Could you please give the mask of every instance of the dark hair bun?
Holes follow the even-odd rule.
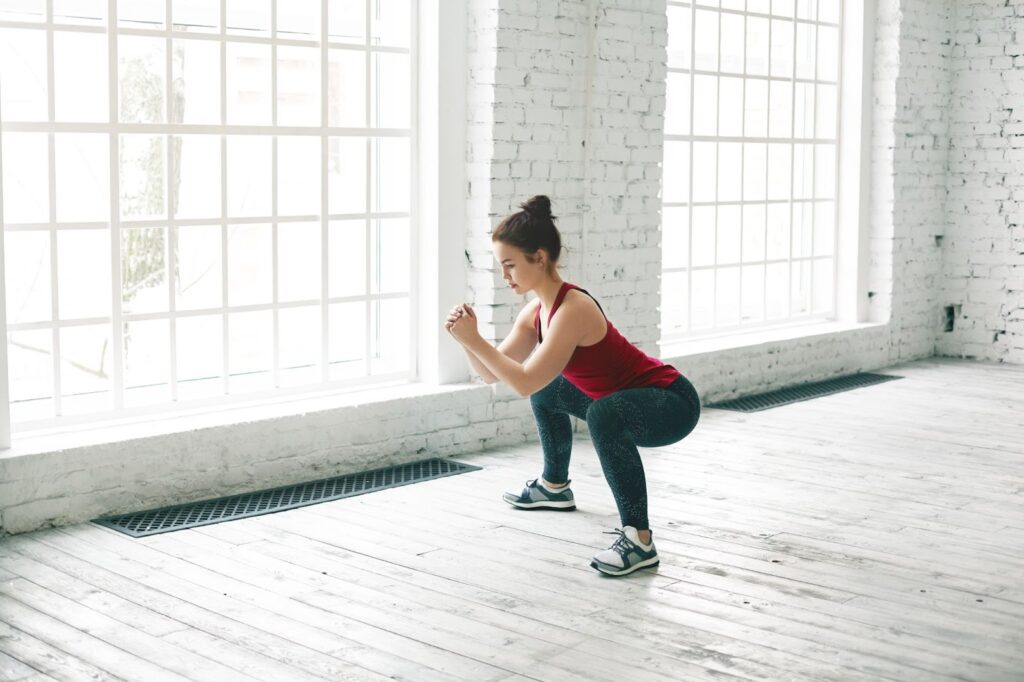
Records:
[[[544,195],[537,195],[520,205],[521,208],[535,218],[550,219],[554,217],[551,214],[551,203],[549,198]]]

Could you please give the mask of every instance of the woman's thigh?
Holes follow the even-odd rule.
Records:
[[[658,447],[677,442],[688,435],[696,425],[700,412],[699,399],[689,382],[668,388],[653,387],[622,390],[595,401],[588,412],[588,423],[593,431],[604,432],[608,429],[622,429],[630,435],[636,445],[643,447]]]
[[[559,375],[544,388],[530,396],[532,407],[557,412],[566,413],[581,419],[585,419],[589,407],[594,401],[563,376]]]

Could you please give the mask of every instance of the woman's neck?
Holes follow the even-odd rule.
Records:
[[[534,288],[534,292],[540,300],[542,307],[546,310],[551,310],[559,291],[564,283],[560,276],[556,275],[551,279],[547,279]]]

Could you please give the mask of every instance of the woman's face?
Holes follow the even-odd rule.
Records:
[[[533,289],[546,276],[545,265],[547,258],[546,250],[540,249],[533,255],[534,263],[528,259],[526,253],[517,247],[495,240],[492,244],[495,259],[502,269],[502,276],[506,283],[518,294],[524,294]]]

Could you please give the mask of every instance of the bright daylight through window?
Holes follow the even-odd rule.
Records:
[[[839,72],[842,0],[696,0],[692,2],[668,2],[668,71],[666,97],[662,224],[663,228],[662,327],[664,341],[827,318],[834,316]]]
[[[413,217],[411,209],[415,52],[411,22],[416,0],[118,0],[0,0],[0,104],[6,261],[7,344],[12,421],[17,425],[71,415],[272,391],[277,388],[363,382],[410,375]]]

